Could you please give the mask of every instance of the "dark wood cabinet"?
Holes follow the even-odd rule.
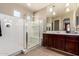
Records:
[[[43,46],[49,47],[53,47],[54,45],[53,44],[53,40],[50,38],[53,37],[49,34],[50,35],[43,35],[44,40],[43,41]]]
[[[62,35],[58,34],[60,35],[56,34],[43,34],[43,46],[47,47],[54,48],[67,52],[74,54],[79,55],[79,39],[78,41],[79,37],[79,36],[69,35]]]
[[[64,41],[64,36],[62,35],[63,36],[59,35],[54,35],[54,39],[53,38],[52,36],[53,41],[54,40],[54,44],[53,42],[55,48],[58,49],[64,50],[65,40]]]
[[[78,54],[79,53],[78,50],[79,50],[78,45],[79,43],[77,38],[79,37],[73,36],[66,36],[66,47],[65,51],[75,54]]]
[[[43,37],[43,46],[51,47],[59,49],[64,50],[65,46],[64,47],[65,43],[65,40],[63,34],[62,36],[60,35],[46,34],[44,34]]]

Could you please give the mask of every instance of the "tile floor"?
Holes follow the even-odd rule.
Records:
[[[38,47],[40,48],[37,48],[31,51],[26,54],[20,54],[17,56],[65,56],[65,55],[51,50],[47,49],[43,47]]]

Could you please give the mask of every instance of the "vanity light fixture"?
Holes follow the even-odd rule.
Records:
[[[49,9],[49,12],[52,13],[54,14],[52,15],[56,15],[55,9],[55,5],[51,5]]]
[[[56,14],[55,9],[55,5],[53,5],[53,13],[54,17]]]
[[[56,15],[56,12],[53,12],[53,15]]]
[[[69,12],[71,10],[68,8],[66,8],[66,12]]]
[[[53,12],[53,10],[51,6],[49,9],[49,12]]]

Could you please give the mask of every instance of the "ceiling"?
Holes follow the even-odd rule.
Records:
[[[76,8],[76,4],[71,4],[67,7],[66,8],[66,3],[55,3],[57,4],[53,4],[55,5],[54,10],[55,11],[57,15],[61,15],[67,13],[66,10],[68,8],[69,8],[71,12],[72,11]],[[48,15],[52,15],[50,14],[48,13]],[[54,16],[53,15],[53,17],[54,17]]]
[[[66,8],[69,8],[70,10],[71,11],[75,9],[76,8],[76,4],[74,3],[70,3],[68,7],[65,7],[66,3],[53,3],[50,5],[54,5],[54,7],[55,5],[54,10],[58,16],[59,15],[65,13],[66,13]],[[28,7],[31,11],[35,12],[40,10],[44,8],[50,9],[47,7],[51,4],[47,3],[31,3],[31,6],[28,6],[28,5],[24,3],[23,5]],[[49,14],[48,13],[48,15],[49,15]],[[50,13],[50,15],[51,15],[51,14]]]
[[[27,3],[23,3],[23,5],[27,6],[28,8],[35,12],[36,11],[37,11],[48,6],[49,5],[51,4],[47,3],[31,3],[30,2],[31,6],[28,6]],[[67,3],[53,3],[50,5],[55,5],[55,8],[56,10],[61,9],[65,9],[65,4]],[[70,6],[69,7],[71,8],[75,6],[75,4],[74,3],[70,3]]]
[[[30,2],[31,6],[27,6],[29,5],[26,3],[21,4],[25,6],[28,8],[32,11],[35,12],[47,6],[49,4],[47,3],[31,3]]]

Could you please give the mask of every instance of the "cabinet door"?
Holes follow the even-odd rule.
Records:
[[[48,37],[48,42],[47,40],[48,44],[49,48],[50,47],[54,46],[54,40],[52,38],[54,37],[50,34]]]
[[[51,34],[43,34],[43,46],[50,47],[54,47],[54,42],[52,38],[53,38]]]
[[[58,35],[57,37],[56,35],[54,42],[55,42],[54,47],[55,45],[55,48],[62,50],[66,49],[65,48],[65,41],[64,36]]]
[[[51,38],[52,41],[51,42],[53,43],[51,44],[54,49],[55,47],[55,35],[52,35]]]
[[[42,45],[45,46],[47,45],[46,40],[47,42],[47,37],[44,33],[43,36],[43,38]]]
[[[65,48],[65,43],[64,39],[60,38],[62,39],[58,39],[57,42],[57,48],[61,50],[64,50]]]
[[[78,54],[78,40],[77,42],[76,37],[70,37],[72,36],[66,38],[66,51],[73,54]]]

